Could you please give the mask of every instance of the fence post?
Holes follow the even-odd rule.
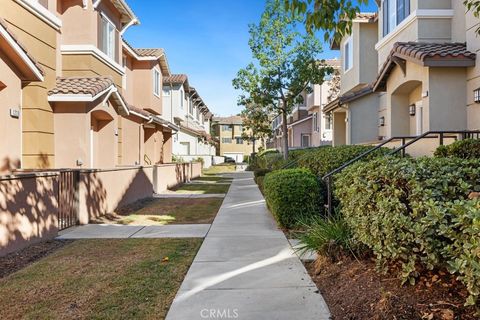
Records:
[[[405,148],[403,148],[401,154],[402,157],[405,157],[406,153],[406,152]],[[402,141],[402,147],[404,147],[404,146],[406,142],[406,140],[403,136]]]
[[[440,146],[443,146],[444,144],[444,137],[443,132],[440,132],[439,138],[440,136],[440,140],[439,142]]]

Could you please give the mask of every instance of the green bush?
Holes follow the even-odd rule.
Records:
[[[335,215],[330,217],[317,217],[312,220],[302,222],[305,228],[305,232],[300,235],[299,239],[301,243],[298,248],[300,252],[313,251],[317,252],[321,255],[329,258],[334,261],[338,260],[343,254],[350,253],[354,255],[358,248],[353,240],[351,231],[347,224],[341,215]]]
[[[292,150],[289,151],[289,161],[296,160],[297,160],[304,155],[309,153],[318,151],[318,150],[326,148],[330,148],[330,146],[322,146],[320,147],[315,147],[302,149]]]
[[[279,152],[278,150],[274,149],[267,149],[262,151],[257,154],[258,157],[261,157],[267,154],[278,154]]]
[[[344,146],[330,147],[323,147],[313,151],[303,154],[298,160],[298,166],[304,168],[308,168],[315,174],[320,177],[323,176],[363,153],[373,148],[372,146],[350,145],[342,145]],[[369,160],[382,155],[388,154],[391,150],[387,148],[381,148],[368,156],[365,160]]]
[[[319,214],[322,201],[317,177],[305,169],[289,169],[285,170],[278,170],[267,174],[263,182],[265,198],[268,205],[279,225],[284,228],[292,228],[298,225],[299,221],[306,219]]]
[[[258,177],[262,177],[264,176],[268,173],[272,171],[273,170],[267,169],[258,169],[254,171],[254,175],[255,181]]]
[[[335,186],[335,197],[339,200],[341,211],[356,240],[370,248],[376,256],[379,268],[385,270],[390,263],[399,263],[402,268],[400,276],[406,281],[413,282],[422,270],[448,267],[465,283],[471,294],[470,302],[474,301],[480,292],[480,278],[479,267],[480,259],[479,220],[474,217],[479,217],[478,208],[473,204],[466,207],[472,201],[466,200],[471,192],[480,190],[480,160],[467,160],[456,158],[434,158],[406,159],[387,157],[368,162],[355,164],[336,177]]]
[[[264,189],[264,182],[265,176],[260,176],[256,178],[256,182],[259,188],[263,195]]]
[[[439,146],[435,152],[435,157],[456,157],[466,159],[476,159],[480,158],[480,140],[472,139],[467,139],[463,140],[460,140],[446,146]]]

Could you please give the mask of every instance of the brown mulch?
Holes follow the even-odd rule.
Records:
[[[306,267],[329,306],[333,320],[381,320],[385,319],[412,320],[416,319],[467,320],[479,319],[476,315],[473,307],[465,307],[464,303],[468,294],[464,286],[452,276],[442,271],[428,274],[420,278],[416,285],[401,285],[401,281],[391,273],[386,275],[379,274],[376,270],[374,260],[368,259],[359,261],[349,258],[343,258],[338,262],[334,263],[325,259],[320,259],[315,263],[308,263]]]
[[[46,256],[47,256],[68,244],[74,241],[71,240],[50,240],[31,245],[19,251],[11,253],[3,257],[0,257],[0,279],[5,277],[19,270],[24,268],[34,262],[41,259]]]

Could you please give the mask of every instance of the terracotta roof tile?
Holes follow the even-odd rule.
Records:
[[[63,94],[88,94],[93,97],[105,90],[114,84],[112,77],[106,76],[98,76],[96,77],[58,77],[56,81],[56,86],[48,92],[48,95]]]
[[[465,43],[433,43],[411,42],[398,42],[394,44],[392,51],[401,55],[407,56],[420,61],[430,58],[458,58],[476,60],[476,54],[467,50]]]
[[[11,30],[10,31],[7,24],[1,17],[0,20],[0,24],[10,36],[33,63],[44,77],[45,73],[43,69],[36,59],[32,56],[30,55],[26,49],[19,41]]]
[[[129,110],[133,111],[147,117],[149,117],[153,116],[153,114],[143,109],[135,107],[135,106],[129,104],[128,106]]]
[[[217,122],[219,124],[243,124],[243,120],[241,116],[231,116],[229,117],[214,117],[212,121],[215,122]]]
[[[359,19],[364,20],[368,20],[370,22],[374,22],[377,17],[377,13],[375,12],[361,12],[356,14],[356,18]]]
[[[165,77],[163,79],[163,83],[166,84],[171,84],[169,83],[176,84],[182,84],[186,82],[188,82],[188,76],[184,74],[172,74],[171,76]]]
[[[158,58],[164,55],[164,50],[160,48],[135,48],[137,49],[133,49],[138,55],[142,57],[149,56]]]

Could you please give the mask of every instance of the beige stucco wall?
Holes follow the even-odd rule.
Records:
[[[0,143],[0,174],[8,172],[21,166],[21,154],[22,138],[21,118],[17,119],[10,116],[10,109],[21,111],[21,94],[22,88],[20,78],[16,73],[11,61],[0,52],[0,124],[0,135],[2,138],[2,143]]]
[[[222,124],[215,124],[215,130],[219,136],[220,142],[220,146],[218,152],[219,155],[222,156],[226,153],[243,153],[243,155],[250,155],[253,151],[253,144],[248,142],[247,140],[244,140],[242,144],[236,144],[235,137],[242,137],[242,131],[239,126],[240,125],[235,125],[236,128],[229,131],[222,131]],[[221,138],[231,138],[233,143],[223,143]],[[258,150],[261,146],[261,142],[257,141],[255,147],[255,152],[258,152]]]
[[[345,145],[347,142],[347,125],[345,121],[347,116],[345,111],[338,111],[332,113],[333,117],[333,134],[332,136],[333,140],[332,142],[333,146]]]
[[[20,42],[42,67],[45,73],[45,82],[33,82],[25,85],[22,91],[22,129],[23,135],[22,150],[22,168],[52,168],[55,162],[54,155],[54,129],[52,108],[47,101],[47,91],[54,86],[56,77],[58,41],[58,31],[31,13],[14,1],[3,1],[0,7],[0,17],[6,21],[9,28]]]
[[[117,87],[122,87],[122,74],[121,74],[95,57],[89,54],[70,54],[66,55],[62,55],[63,71],[63,76],[70,77],[93,76],[110,76],[113,78],[114,82]]]
[[[289,131],[290,135],[289,140],[290,138],[291,143],[289,147],[297,148],[302,147],[301,143],[301,139],[302,135],[306,135],[310,136],[310,144],[311,146],[311,142],[312,136],[311,138],[312,126],[312,119],[307,120],[301,123],[294,125],[293,124],[291,128]]]
[[[143,144],[144,136],[144,131],[143,127],[142,122],[138,117],[129,116],[122,119],[122,130],[121,135],[119,132],[119,138],[122,137],[121,141],[122,141],[121,151],[120,152],[122,155],[121,165],[138,165],[143,164],[144,142]]]
[[[57,224],[58,200],[58,175],[54,173],[38,177],[35,175],[29,175],[19,176],[15,178],[1,177],[0,180],[0,256],[2,256],[25,247],[34,243],[54,238],[57,234],[58,230]]]
[[[379,100],[377,94],[371,94],[351,102],[346,106],[348,109],[348,118],[346,142],[348,144],[357,144],[378,140],[378,129],[377,127],[378,123],[377,116]]]
[[[134,62],[132,75],[133,73],[134,80],[132,88],[134,93],[132,103],[136,106],[140,108],[146,109],[157,114],[162,114],[162,101],[161,97],[162,91],[162,77],[158,60],[155,62],[148,61],[142,62]],[[160,72],[160,87],[159,96],[156,96],[153,91],[153,70],[156,69]]]

